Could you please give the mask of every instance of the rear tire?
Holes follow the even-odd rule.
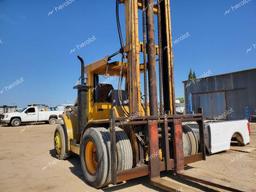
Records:
[[[56,157],[61,160],[63,160],[67,159],[70,155],[67,148],[67,137],[65,131],[65,129],[63,125],[58,125],[55,130],[54,135],[54,148],[56,153]]]
[[[11,120],[11,124],[13,127],[17,127],[21,125],[21,120],[19,118],[15,118]]]

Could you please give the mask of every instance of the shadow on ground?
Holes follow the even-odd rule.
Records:
[[[136,179],[132,180],[113,186],[102,189],[104,192],[119,191],[123,189],[131,187],[137,185],[142,185],[153,190],[158,191],[163,191],[158,188],[154,187],[151,183],[150,185],[150,181],[148,177],[143,177]],[[199,189],[203,191],[215,192],[216,190],[206,187],[197,183],[173,176],[173,173],[171,172],[167,172],[169,173],[161,174],[162,177],[167,177],[187,185],[192,186]],[[77,155],[73,155],[67,160],[74,166],[70,167],[70,171],[76,176],[84,182],[85,182],[84,179],[82,170],[80,164],[80,159]],[[52,157],[56,158],[55,152],[53,149],[49,151],[49,152]],[[186,170],[191,169],[193,169],[193,167],[187,165]]]
[[[141,177],[143,178],[136,179],[122,183],[118,184],[119,185],[109,187],[102,189],[104,192],[119,191],[123,189],[137,185],[142,185],[153,190],[159,191],[163,191],[151,185],[149,179],[146,177]],[[75,155],[73,155],[66,161],[68,161],[74,166],[70,167],[70,171],[76,176],[84,182],[85,182],[84,179],[83,173],[81,167],[80,160],[79,156]],[[49,151],[49,154],[54,158],[56,158],[56,154],[54,149],[53,149]]]

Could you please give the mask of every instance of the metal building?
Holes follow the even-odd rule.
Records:
[[[185,96],[186,108],[186,113],[196,112],[199,107],[203,109],[205,117],[208,119],[223,120],[228,120],[249,119],[250,115],[255,114],[256,112],[256,68],[252,69],[236,72],[213,76],[208,77],[194,80],[195,81],[184,81]]]

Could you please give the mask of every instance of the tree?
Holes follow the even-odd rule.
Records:
[[[193,74],[192,69],[190,69],[188,77],[188,80],[193,80]]]
[[[196,73],[194,71],[193,72],[191,68],[189,72],[188,79],[189,81],[193,81],[196,80]]]
[[[180,101],[180,103],[184,103],[185,102],[184,97],[179,97],[176,99]]]
[[[193,73],[192,77],[193,75],[193,80],[196,80],[196,73],[194,71]]]

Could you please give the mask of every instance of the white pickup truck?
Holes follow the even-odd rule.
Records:
[[[238,145],[246,145],[250,143],[249,128],[248,120],[237,120],[233,121],[205,121],[204,126],[205,124],[204,135],[206,148],[209,154],[212,154],[217,153],[223,151],[229,150],[232,142],[237,142]],[[197,141],[199,142],[199,131],[198,124],[194,122],[189,122],[182,125],[192,130],[194,135],[195,135]]]
[[[1,121],[2,124],[6,124],[10,125],[14,127],[22,125],[21,124],[21,123],[38,122],[47,122],[50,124],[55,124],[59,118],[59,115],[63,113],[62,111],[50,111],[45,109],[45,108],[38,106],[28,106],[20,111],[9,113],[5,113],[2,118]]]

